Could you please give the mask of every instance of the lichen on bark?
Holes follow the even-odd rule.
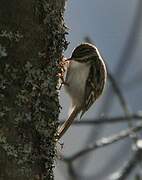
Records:
[[[58,98],[58,92],[57,87],[60,69],[59,62],[60,62],[63,50],[66,49],[67,45],[65,38],[66,30],[63,18],[65,0],[25,0],[21,1],[1,0],[0,3],[0,154],[0,179],[12,180],[21,179],[42,179],[53,180],[53,168],[54,158],[56,153],[55,148],[55,140],[58,124],[58,117],[60,109]]]

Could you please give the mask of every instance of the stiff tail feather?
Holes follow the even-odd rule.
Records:
[[[74,107],[74,108],[68,119],[67,119],[59,129],[58,134],[58,140],[62,137],[71,125],[76,117],[80,112],[81,109],[76,107]]]

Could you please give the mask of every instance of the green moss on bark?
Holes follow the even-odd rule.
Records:
[[[1,153],[0,160],[0,179],[15,179],[42,179],[53,180],[53,173],[52,171],[55,154],[55,138],[58,125],[58,117],[60,108],[58,98],[57,83],[58,85],[58,74],[60,71],[59,62],[63,51],[67,45],[65,38],[66,29],[64,25],[63,16],[65,0],[34,0],[25,0],[21,1],[1,0],[0,3],[0,80],[0,149]]]

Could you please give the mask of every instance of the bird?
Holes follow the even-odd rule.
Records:
[[[73,50],[71,57],[65,60],[67,62],[65,66],[66,71],[65,75],[64,86],[67,93],[70,97],[71,101],[71,112],[69,116],[65,122],[61,126],[58,131],[58,140],[62,137],[71,125],[77,116],[81,113],[80,118],[84,115],[84,114],[101,95],[104,89],[106,82],[107,77],[107,73],[106,66],[102,57],[99,51],[95,45],[88,43],[83,43],[79,45]]]

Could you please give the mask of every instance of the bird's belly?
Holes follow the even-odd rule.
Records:
[[[66,80],[65,80],[67,84],[65,87],[66,90],[70,96],[73,101],[72,103],[75,104],[81,105],[79,104],[83,103],[84,99],[84,95],[86,82],[89,72],[89,66],[87,64],[79,63],[75,61],[72,61],[69,68],[66,76]]]

